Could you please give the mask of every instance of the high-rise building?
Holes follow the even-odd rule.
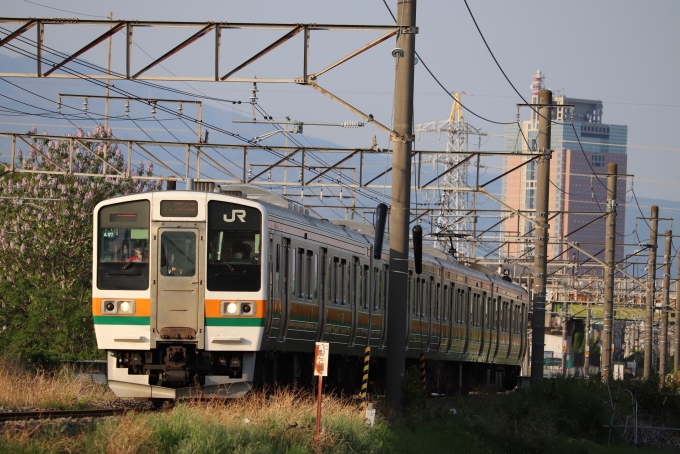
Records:
[[[627,126],[602,123],[603,101],[573,98],[554,92],[552,115],[554,122],[551,127],[551,148],[549,205],[550,215],[550,240],[547,259],[585,261],[587,257],[573,248],[558,242],[559,238],[567,237],[571,241],[578,242],[580,247],[602,260],[604,260],[605,226],[604,217],[594,222],[600,212],[606,212],[608,163],[618,163],[618,174],[627,174]],[[536,164],[535,160],[503,178],[502,193],[503,201],[517,210],[535,210],[536,192]],[[537,149],[538,127],[538,113],[532,109],[530,120],[505,126],[505,151],[509,153],[503,160],[503,172],[518,166],[530,158],[519,156],[513,156],[512,152]],[[505,228],[508,244],[501,255],[509,257],[531,257],[533,253],[533,233],[526,234],[534,228],[531,223],[520,218],[505,222]],[[617,187],[618,198],[617,233],[616,243],[622,244],[625,227],[625,205],[626,179],[619,176]],[[533,77],[531,102],[536,105],[539,101],[539,92],[544,86],[544,74],[539,70]],[[623,260],[623,246],[616,246],[616,260]],[[514,240],[515,233],[519,237],[526,235],[526,239]],[[563,210],[570,213],[554,214]]]

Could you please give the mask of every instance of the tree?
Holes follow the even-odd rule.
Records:
[[[138,178],[144,176],[153,176],[153,164],[137,166],[133,175],[123,178],[115,178],[128,167],[118,145],[101,142],[85,144],[76,141],[71,173],[104,174],[108,177],[79,176],[48,173],[69,168],[69,141],[53,141],[35,137],[26,155],[19,149],[19,167],[38,173],[10,173],[0,179],[3,195],[0,205],[0,348],[11,356],[38,361],[97,356],[91,312],[92,214],[95,205],[108,197],[160,189],[159,181]],[[111,137],[111,132],[99,125],[86,135],[81,128],[73,137],[103,139]]]

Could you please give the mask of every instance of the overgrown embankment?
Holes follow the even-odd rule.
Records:
[[[416,381],[407,383],[405,416],[397,421],[386,421],[381,401],[377,399],[378,419],[374,428],[366,426],[358,411],[358,403],[355,399],[328,395],[324,397],[321,440],[315,444],[316,403],[314,390],[304,389],[259,390],[240,400],[180,402],[170,411],[143,414],[131,412],[122,416],[86,421],[53,421],[21,425],[6,425],[0,432],[0,452],[97,453],[298,453],[314,452],[335,453],[421,453],[425,452],[506,453],[602,453],[641,452],[633,446],[633,409],[631,393],[638,399],[638,438],[642,451],[677,451],[679,439],[675,431],[664,431],[647,427],[680,427],[680,399],[677,386],[659,387],[658,380],[613,382],[608,386],[594,378],[590,380],[555,379],[523,392],[496,393],[486,389],[463,396],[426,398]],[[0,406],[27,407],[83,408],[109,404],[116,399],[106,388],[83,380],[67,369],[50,373],[25,371],[4,362],[0,371]],[[617,404],[613,425],[620,426],[613,429],[609,448],[608,443],[613,401]]]

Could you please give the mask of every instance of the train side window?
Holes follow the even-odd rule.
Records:
[[[312,282],[309,295],[309,299],[315,300],[318,296],[318,254],[313,253],[310,259],[313,269],[312,274]]]
[[[306,284],[305,266],[305,250],[302,248],[297,248],[297,267],[293,267],[297,276],[299,281],[296,296],[301,299],[305,297],[304,293]]]
[[[421,289],[420,284],[420,278],[416,277],[414,284],[414,304],[415,316],[418,317],[421,315],[421,310],[420,305],[421,300],[420,293]]]
[[[444,310],[443,317],[443,321],[447,321],[448,319],[448,309],[449,307],[448,302],[448,298],[449,290],[448,285],[444,285],[443,296],[442,300],[444,305],[443,312]]]
[[[313,300],[313,286],[315,285],[316,277],[316,271],[314,267],[314,255],[312,251],[306,251],[305,270],[306,274],[305,283],[305,292],[303,292],[307,294],[302,296],[305,297],[309,300]]]
[[[340,290],[338,284],[339,278],[338,273],[339,275],[340,260],[338,257],[334,257],[331,266],[331,274],[332,294],[331,299],[335,304],[339,304],[339,296]]]
[[[296,253],[290,254],[292,263],[291,264],[291,268],[287,270],[290,278],[290,282],[291,294],[295,298],[296,294],[297,273],[295,271],[297,270],[296,263]],[[293,271],[291,274],[291,269]],[[290,249],[287,250],[290,251]]]
[[[471,302],[468,311],[469,311],[469,315],[468,315],[471,326],[475,326],[474,308],[476,296],[477,295],[473,294],[468,296],[471,298]]]
[[[326,262],[327,250],[321,247],[320,253],[317,258],[318,268],[318,285],[316,285],[315,290],[319,296],[318,300],[320,304],[322,300],[328,300],[325,296],[325,289],[326,283],[325,279],[326,273],[326,268],[325,270]]]
[[[378,267],[373,267],[373,274],[374,288],[375,290],[373,294],[373,300],[372,304],[373,306],[373,310],[378,310],[378,301],[380,297],[381,288],[380,279],[380,273]]]
[[[389,267],[387,265],[383,265],[383,291],[382,298],[380,302],[380,308],[383,309],[386,307],[386,304],[388,296],[388,284],[389,270],[388,272]]]
[[[358,275],[357,271],[358,265],[358,257],[352,257],[352,266],[348,270],[349,277],[348,284],[349,289],[348,296],[348,301],[351,307],[355,307],[357,303],[357,297]]]
[[[348,279],[349,268],[345,259],[341,259],[340,264],[340,268],[339,272],[340,278],[340,301],[341,305],[346,305],[348,297],[349,285],[349,277]]]
[[[412,281],[413,271],[409,270],[408,272],[407,289],[407,313],[411,314],[413,310],[412,305],[413,307],[412,288]]]
[[[369,272],[369,266],[364,264],[363,268],[363,272],[364,292],[363,290],[364,295],[363,299],[364,305],[364,309],[368,309],[369,305],[370,297]]]
[[[435,304],[435,314],[436,320],[440,320],[441,316],[440,309],[441,311],[440,298],[441,285],[442,284],[438,283],[436,285],[436,289],[434,298]]]
[[[276,243],[275,254],[275,265],[274,267],[275,271],[274,296],[278,297],[280,293],[280,245]]]

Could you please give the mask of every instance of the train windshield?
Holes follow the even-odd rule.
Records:
[[[102,289],[127,290],[144,290],[148,288],[149,282],[149,254],[150,206],[149,201],[139,201],[122,203],[103,207],[99,212],[98,219],[98,249],[97,288]]]
[[[208,205],[208,250],[207,289],[211,291],[259,291],[261,287],[261,264],[262,218],[261,212],[255,208],[232,203],[216,201],[210,201]]]

